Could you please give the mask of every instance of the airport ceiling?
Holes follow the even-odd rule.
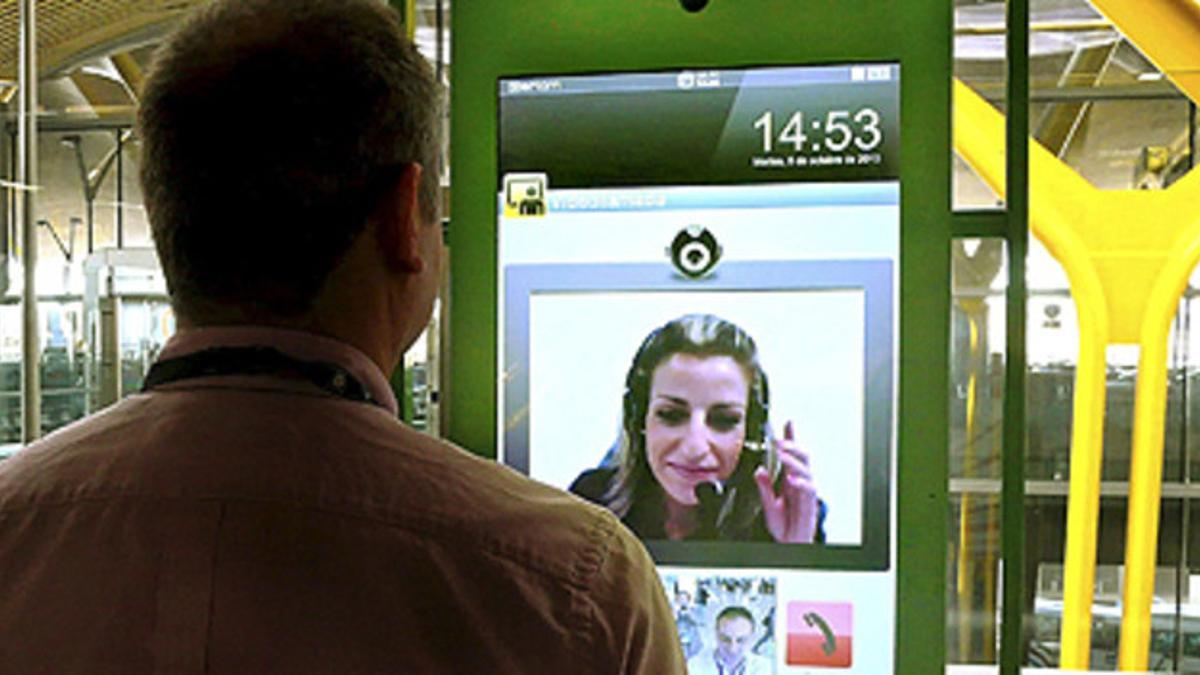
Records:
[[[165,30],[182,14],[204,0],[37,0],[38,65],[43,77],[66,73],[92,58],[125,53],[158,41]],[[11,83],[16,81],[20,30],[19,7],[17,0],[0,0],[0,79]]]
[[[131,118],[143,74],[148,66],[154,47],[183,15],[206,0],[37,0],[38,68],[41,76],[39,92],[40,106],[49,116],[67,119],[110,118],[116,122]],[[18,58],[20,27],[18,0],[0,0],[0,103],[8,103],[13,97],[18,76]],[[442,62],[448,61],[448,28],[450,0],[417,0],[415,7],[417,14],[416,41],[432,61],[438,56]],[[439,31],[438,16],[443,19]]]

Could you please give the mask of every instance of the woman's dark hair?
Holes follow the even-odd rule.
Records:
[[[746,417],[746,433],[744,445],[764,450],[770,447],[770,429],[768,424],[769,396],[767,378],[759,362],[757,348],[753,339],[739,326],[711,314],[688,314],[672,320],[649,334],[636,353],[626,376],[621,430],[617,454],[617,471],[603,498],[606,506],[621,517],[627,513],[635,500],[651,490],[661,491],[650,470],[645,447],[645,424],[653,375],[658,367],[676,353],[701,357],[728,356],[742,367],[749,383]]]

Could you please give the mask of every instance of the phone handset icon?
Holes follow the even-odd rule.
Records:
[[[824,642],[822,645],[822,650],[826,656],[832,655],[837,649],[836,639],[832,631],[826,622],[817,612],[806,612],[802,617],[807,625],[811,627],[815,627],[820,630],[824,637]]]

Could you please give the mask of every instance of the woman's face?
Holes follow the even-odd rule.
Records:
[[[700,484],[726,480],[736,467],[746,432],[746,417],[749,383],[743,368],[730,356],[701,356],[674,354],[657,367],[652,375],[645,426],[646,452],[651,471],[668,496],[677,503],[690,506],[697,503],[694,489]]]

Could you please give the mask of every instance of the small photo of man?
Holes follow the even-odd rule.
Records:
[[[736,577],[696,576],[681,574],[665,574],[663,578],[668,597],[672,604],[689,675],[773,675],[776,671],[776,654],[774,632],[776,606],[775,579],[761,577]]]

